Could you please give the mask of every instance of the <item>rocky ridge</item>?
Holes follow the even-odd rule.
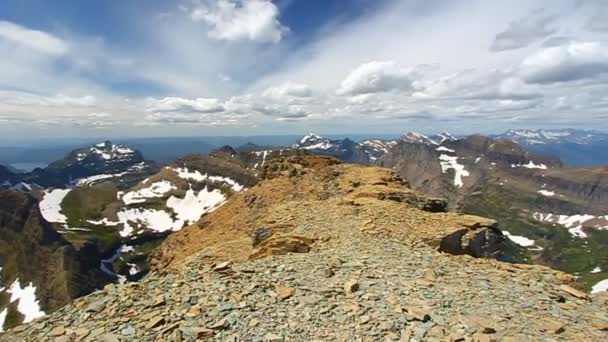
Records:
[[[169,238],[153,256],[155,271],[136,284],[110,285],[48,316],[0,335],[0,341],[58,341],[81,340],[124,341],[188,341],[208,339],[223,340],[282,341],[320,340],[487,341],[569,340],[602,341],[608,336],[607,296],[601,294],[589,296],[571,287],[572,276],[540,266],[516,265],[489,259],[475,259],[470,255],[498,257],[503,244],[509,243],[491,221],[480,217],[441,212],[444,205],[409,189],[407,183],[386,169],[339,164],[334,159],[318,157],[290,157],[268,164],[261,175],[265,180],[243,193],[236,194],[225,205]]]

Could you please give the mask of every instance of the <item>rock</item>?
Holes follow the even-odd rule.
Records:
[[[82,339],[83,338],[89,335],[90,331],[89,329],[83,328],[79,328],[74,331],[74,332],[76,336]]]
[[[165,320],[164,317],[160,316],[158,316],[151,319],[150,320],[146,325],[146,329],[152,329],[161,325],[164,324]]]
[[[52,329],[48,334],[50,336],[55,337],[63,335],[66,333],[66,330],[64,326],[60,325]]]
[[[425,322],[431,319],[431,310],[427,308],[421,307],[417,307],[409,306],[406,308],[406,312],[414,319],[420,321]]]
[[[128,326],[121,330],[121,334],[125,336],[130,336],[135,334],[136,333],[135,328],[131,325],[126,325]]]
[[[547,331],[553,334],[560,334],[564,332],[565,330],[564,325],[557,321],[553,320],[543,320],[541,324],[540,330],[543,331]]]
[[[569,294],[577,298],[584,299],[588,299],[588,298],[587,294],[583,292],[571,287],[567,285],[562,285],[561,284],[560,289]]]
[[[155,298],[153,304],[152,302],[152,307],[157,307],[165,304],[165,299],[164,295],[160,295]]]
[[[86,310],[88,312],[93,312],[98,313],[104,310],[106,306],[104,302],[100,301],[96,302],[95,302],[89,305]]]
[[[331,278],[335,274],[333,270],[331,268],[328,268],[324,269],[324,277],[327,278]]]
[[[471,315],[463,316],[463,322],[468,326],[474,328],[478,332],[485,334],[491,334],[496,333],[496,327],[495,323],[491,320],[487,318],[479,316]]]
[[[359,290],[359,284],[357,280],[355,280],[351,279],[344,284],[344,291],[347,296],[349,296],[353,294],[355,292]]]
[[[227,319],[222,319],[209,327],[210,329],[215,330],[225,329],[229,327],[230,325],[230,324]]]
[[[600,321],[593,321],[592,324],[594,327],[602,331],[608,331],[608,323]]]
[[[295,293],[295,289],[288,287],[281,286],[277,286],[275,289],[280,299],[283,300],[290,298]]]
[[[226,270],[230,269],[231,262],[227,261],[226,262],[222,262],[215,265],[214,264],[213,271],[218,272],[226,271]]]
[[[115,335],[110,333],[99,336],[99,341],[102,342],[120,342],[119,338]]]
[[[194,328],[191,328],[190,331],[192,332],[192,336],[198,339],[201,339],[209,337],[214,336],[215,332],[214,330],[202,327],[198,327]]]
[[[284,339],[283,337],[272,333],[266,333],[268,334],[264,335],[264,341],[270,342],[274,342],[283,341]]]

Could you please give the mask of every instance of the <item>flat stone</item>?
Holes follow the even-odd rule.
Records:
[[[90,304],[87,308],[86,311],[89,312],[93,312],[98,313],[104,310],[106,306],[107,305],[103,302],[99,301],[100,302],[95,302]]]
[[[567,285],[562,285],[561,284],[560,289],[569,294],[577,298],[586,299],[588,298],[587,294],[583,292],[571,287]]]
[[[213,271],[218,272],[224,271],[230,269],[231,262],[227,261],[226,262],[222,262],[217,264],[213,267]]]
[[[120,342],[119,338],[115,335],[110,333],[102,335],[100,335],[98,340],[101,342]]]
[[[425,322],[431,319],[431,312],[428,308],[408,306],[405,311],[414,319],[420,321]]]
[[[608,331],[608,323],[600,321],[593,321],[592,323],[593,327],[594,327],[602,331]]]
[[[151,319],[150,320],[146,325],[146,329],[151,329],[159,326],[163,324],[165,321],[164,317],[160,316],[158,316]]]
[[[275,289],[278,296],[281,300],[284,300],[290,298],[295,293],[295,289],[288,287],[281,286],[277,286]]]
[[[63,335],[66,333],[66,330],[64,326],[60,325],[52,329],[48,334],[50,336],[55,337]]]

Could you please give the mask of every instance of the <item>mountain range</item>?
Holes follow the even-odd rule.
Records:
[[[311,249],[310,237],[275,241],[286,232],[306,232],[306,223],[290,224],[283,222],[281,201],[299,201],[310,196],[323,200],[337,196],[347,205],[369,198],[380,199],[378,212],[398,210],[384,203],[404,203],[421,211],[441,214],[447,211],[494,219],[463,225],[485,227],[482,231],[461,230],[463,223],[436,233],[425,227],[418,239],[449,253],[494,258],[509,262],[542,264],[578,275],[577,287],[589,291],[603,290],[602,280],[608,278],[608,167],[571,168],[558,157],[532,152],[525,141],[518,142],[514,131],[505,137],[466,136],[458,138],[446,132],[431,136],[410,132],[397,139],[329,139],[309,133],[290,146],[264,146],[248,144],[235,148],[223,146],[206,155],[189,154],[164,164],[146,160],[142,153],[132,147],[107,141],[71,151],[62,159],[30,172],[17,173],[8,167],[0,167],[0,194],[3,198],[0,217],[0,268],[0,326],[7,328],[56,310],[75,299],[113,282],[138,281],[152,270],[161,271],[200,250],[219,251],[219,244],[239,243],[241,231],[255,242],[248,253],[272,256],[283,242],[292,250]],[[339,166],[340,162],[369,166],[371,170],[385,170],[381,180],[373,180],[370,190],[356,185],[379,175],[363,167]],[[241,211],[274,206],[272,211],[243,217]],[[274,180],[282,185],[261,193],[258,187]],[[238,251],[222,246],[222,258],[236,257]],[[307,155],[325,155],[336,159],[315,159]],[[347,180],[333,180],[339,174],[347,172]],[[308,173],[315,176],[306,183],[299,183]],[[548,145],[552,144],[551,134],[544,133]],[[379,192],[373,187],[391,185]],[[415,230],[425,225],[415,220]],[[343,188],[353,188],[343,195]],[[58,262],[47,263],[48,257]]]

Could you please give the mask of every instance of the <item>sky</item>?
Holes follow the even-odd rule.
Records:
[[[3,0],[0,4],[0,130],[1,139],[23,140],[46,137],[118,137],[299,134],[310,132],[333,134],[396,134],[408,131],[431,133],[445,130],[457,134],[500,132],[512,128],[576,128],[608,130],[608,0],[515,0],[507,1],[461,0],[179,0],[70,1],[66,0]]]

